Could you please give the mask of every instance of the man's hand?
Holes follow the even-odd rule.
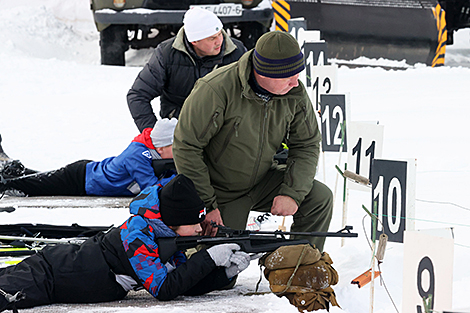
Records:
[[[216,209],[207,214],[205,220],[201,223],[202,229],[202,235],[215,237],[214,236],[216,235],[218,228],[210,226],[212,221],[214,222],[218,225],[220,225],[224,226],[223,221],[221,217],[220,210]]]
[[[271,212],[273,215],[282,216],[289,216],[293,215],[297,212],[298,208],[298,206],[296,202],[290,197],[289,196],[279,195],[274,198],[273,203],[271,208]]]

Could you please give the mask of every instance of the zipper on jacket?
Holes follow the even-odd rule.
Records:
[[[308,119],[307,110],[306,106],[303,106],[302,109],[305,115],[305,118],[304,119],[308,129],[309,133],[310,136],[314,135],[313,134],[312,128],[310,124]]]
[[[252,179],[250,184],[250,188],[254,186],[255,180],[259,167],[263,150],[264,144],[265,139],[266,125],[268,114],[268,104],[266,101],[264,104],[264,118],[262,124],[262,136],[261,140],[260,147],[257,158],[255,167],[253,173]]]
[[[239,117],[238,117],[235,122],[233,126],[227,136],[225,140],[221,150],[215,159],[215,163],[218,163],[219,160],[222,155],[226,149],[231,140],[232,137],[235,133],[235,137],[238,137],[238,129],[240,122],[241,118]]]
[[[212,117],[210,121],[207,125],[206,127],[200,135],[199,138],[199,140],[202,140],[205,136],[209,130],[212,125],[213,125],[217,128],[218,126],[216,120],[219,114],[219,112],[215,112]]]
[[[295,161],[296,160],[292,160],[289,165],[287,169],[286,170],[287,175],[289,180],[288,183],[290,184],[287,186],[292,187],[293,183],[293,177],[292,173]]]
[[[290,134],[290,124],[288,121],[286,129],[286,140],[289,140]]]

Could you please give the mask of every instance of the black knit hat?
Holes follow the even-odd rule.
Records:
[[[160,194],[160,211],[163,222],[169,226],[192,225],[200,223],[204,221],[206,213],[205,204],[198,195],[192,181],[180,173],[161,189]]]
[[[271,78],[287,78],[293,76],[302,71],[305,67],[303,57],[304,57],[296,40],[293,36],[286,32],[278,31],[272,31],[264,34],[257,41],[253,55],[253,60],[254,68],[258,74]]]

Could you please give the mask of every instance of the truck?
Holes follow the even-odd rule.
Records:
[[[183,18],[186,11],[195,5],[213,11],[221,20],[225,29],[230,36],[241,40],[248,49],[253,48],[258,38],[270,28],[273,22],[273,11],[270,1],[266,0],[90,0],[90,7],[92,11],[95,24],[100,36],[100,48],[101,64],[123,66],[125,65],[125,52],[130,49],[142,49],[155,47],[161,42],[176,35],[183,24]]]
[[[328,45],[328,57],[340,60],[353,60],[362,56],[370,58],[381,58],[400,61],[405,59],[409,64],[422,63],[432,66],[443,66],[444,62],[446,45],[453,44],[454,33],[460,29],[470,27],[470,0],[287,0],[278,0],[273,2],[276,29],[288,31],[288,21],[296,18],[305,17],[307,30],[319,30],[322,38]]]

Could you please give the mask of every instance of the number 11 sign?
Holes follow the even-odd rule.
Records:
[[[372,162],[375,158],[382,158],[383,142],[384,126],[374,122],[362,122],[350,121],[348,128],[348,154],[347,169],[359,175],[371,180]],[[353,182],[348,184],[348,188],[364,191],[370,191],[370,188]]]

